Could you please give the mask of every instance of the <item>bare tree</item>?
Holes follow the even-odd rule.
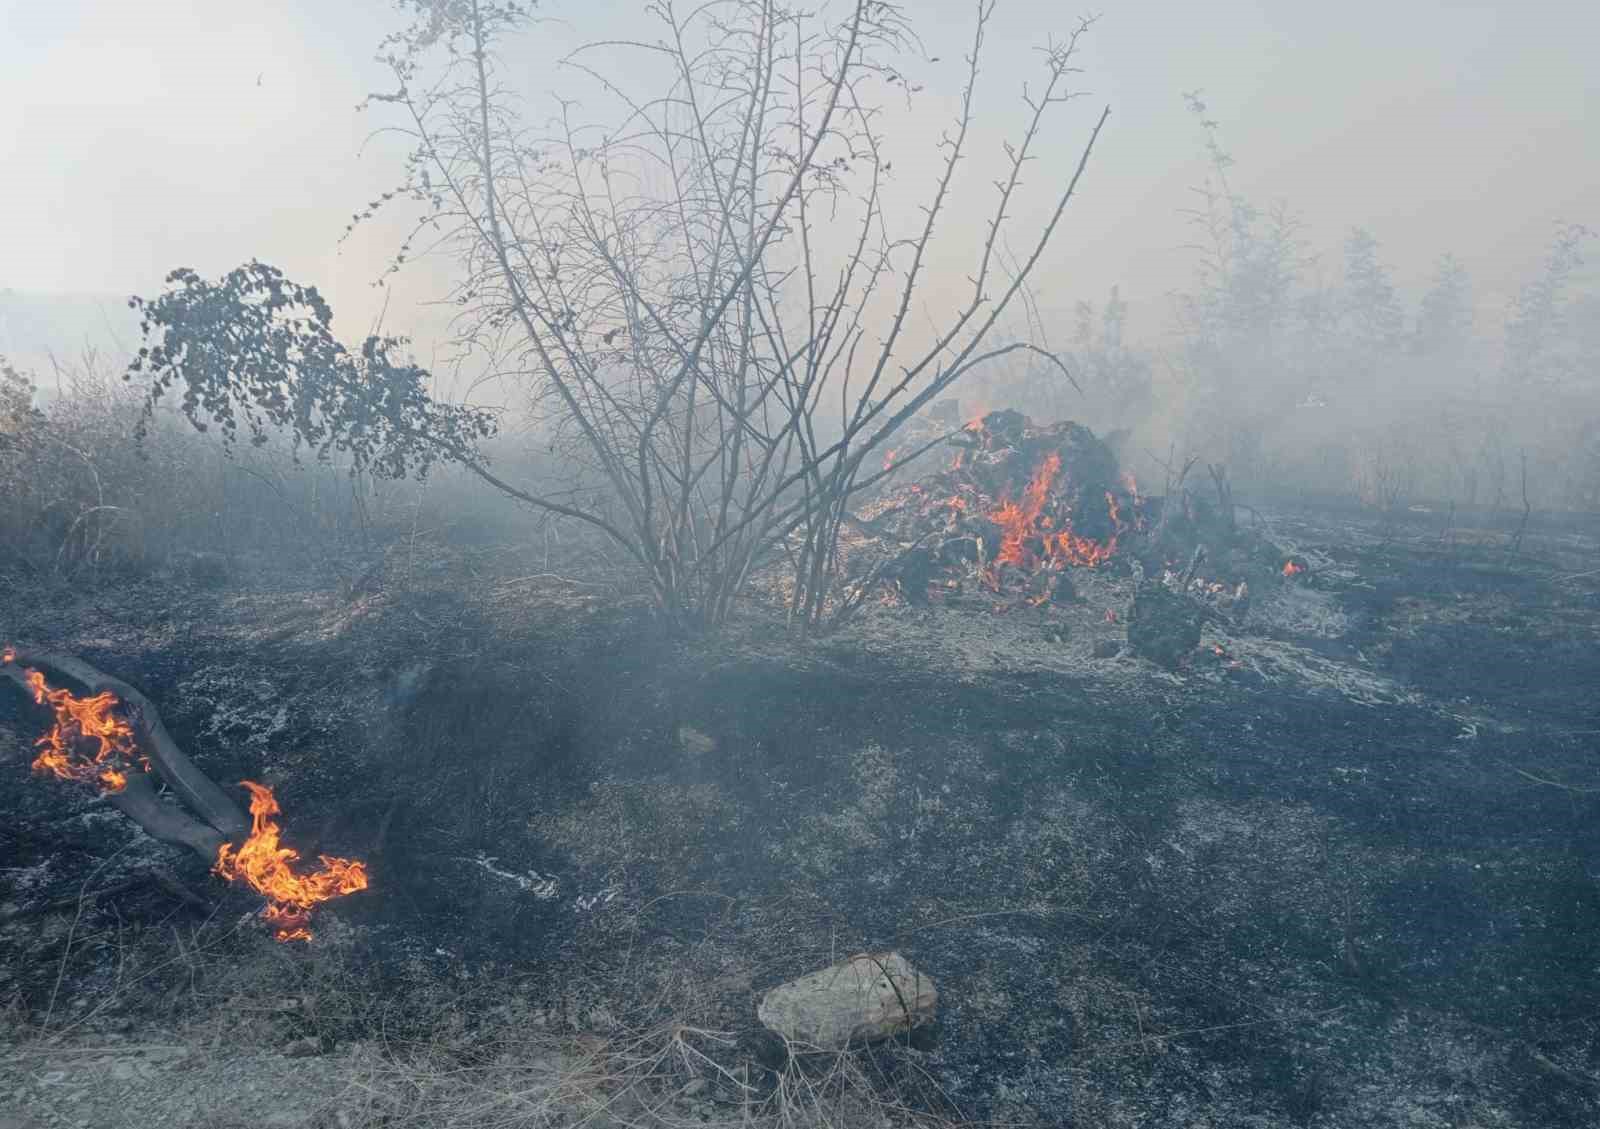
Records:
[[[495,430],[490,412],[434,402],[423,369],[394,360],[405,339],[372,337],[352,353],[331,336],[331,310],[319,294],[254,261],[213,284],[184,269],[171,274],[172,291],[140,307],[148,342],[130,371],[149,379],[148,406],[176,383],[192,422],[216,421],[230,440],[242,415],[258,444],[269,427],[287,428],[319,454],[346,453],[357,470],[398,477],[453,461],[520,501],[597,527],[640,565],[661,611],[684,627],[720,624],[756,569],[783,563],[792,624],[821,626],[838,604],[842,538],[852,500],[884,474],[881,446],[906,422],[976,367],[1013,353],[1043,356],[1071,379],[1059,359],[1031,341],[991,342],[991,333],[1039,263],[1073,196],[1110,110],[1100,113],[1072,171],[1050,188],[1054,209],[1022,239],[1010,220],[1049,117],[1071,98],[1077,48],[1091,21],[1044,45],[1040,79],[1022,87],[1022,118],[998,165],[993,208],[974,236],[968,293],[915,347],[907,332],[937,234],[949,223],[956,175],[971,155],[979,63],[996,0],[979,0],[958,113],[939,141],[938,174],[919,216],[903,231],[886,212],[891,171],[873,88],[913,89],[897,62],[916,42],[899,9],[880,0],[851,0],[837,18],[781,7],[769,0],[711,0],[686,10],[669,0],[648,7],[660,38],[597,43],[566,60],[618,101],[618,119],[603,128],[581,124],[569,100],[542,133],[523,125],[495,46],[530,20],[526,5],[505,0],[402,0],[419,18],[384,44],[397,89],[367,99],[399,110],[414,144],[404,184],[356,215],[352,228],[392,199],[422,203],[421,220],[390,266],[399,269],[425,231],[459,259],[460,338],[524,380],[570,473],[562,480],[523,490],[491,471],[480,442]],[[647,100],[593,62],[603,55],[661,68],[666,89]]]
[[[1292,334],[1302,317],[1295,298],[1308,263],[1301,234],[1302,222],[1282,204],[1266,210],[1254,204],[1234,187],[1228,174],[1235,160],[1221,145],[1218,122],[1211,118],[1201,90],[1184,93],[1186,105],[1203,130],[1208,173],[1196,189],[1197,206],[1184,212],[1196,230],[1197,275],[1192,290],[1175,295],[1178,327],[1184,338],[1183,365],[1191,399],[1187,413],[1190,445],[1215,449],[1233,474],[1247,481],[1261,480],[1268,471],[1263,438],[1282,420],[1302,391],[1283,375],[1292,350]]]
[[[987,337],[1038,263],[1073,195],[1108,111],[1101,114],[1070,178],[1054,189],[1055,207],[1014,262],[998,251],[1050,112],[1073,97],[1074,56],[1089,20],[1043,49],[1040,82],[1023,88],[1024,118],[995,179],[997,200],[976,241],[969,298],[934,329],[932,342],[912,352],[904,333],[960,167],[969,155],[980,59],[995,0],[979,2],[959,113],[941,140],[941,170],[915,231],[901,236],[885,212],[890,170],[871,87],[910,87],[896,60],[915,42],[900,9],[877,0],[857,0],[835,20],[758,0],[715,0],[686,9],[668,0],[648,8],[661,37],[598,43],[567,60],[618,99],[619,119],[603,129],[580,124],[569,102],[545,134],[525,130],[501,81],[495,46],[529,18],[521,6],[480,0],[416,0],[419,22],[387,44],[398,89],[372,98],[403,110],[415,145],[403,194],[427,203],[426,225],[439,225],[467,268],[458,294],[465,336],[515,360],[577,472],[565,490],[526,499],[595,524],[642,565],[661,609],[684,624],[717,624],[758,565],[786,558],[792,621],[812,627],[826,619],[851,499],[875,479],[871,453],[912,416],[976,366],[1011,351],[1045,352],[1029,342],[990,346]],[[671,75],[665,92],[643,101],[595,60],[633,55]],[[444,48],[443,71],[424,86],[424,52]]]

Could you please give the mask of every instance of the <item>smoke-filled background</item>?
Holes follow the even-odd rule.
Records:
[[[1063,355],[1085,394],[1074,393],[1044,366],[994,366],[962,384],[962,411],[1016,406],[1040,418],[1076,417],[1101,431],[1129,429],[1123,457],[1159,480],[1161,459],[1223,461],[1241,487],[1285,486],[1393,505],[1407,498],[1519,505],[1524,479],[1535,506],[1592,507],[1600,500],[1600,282],[1585,223],[1600,224],[1600,152],[1591,123],[1600,93],[1590,45],[1600,37],[1600,11],[1568,2],[1292,5],[1226,0],[1217,4],[1111,3],[1084,42],[1079,102],[1028,175],[1030,194],[1011,213],[1021,232],[1039,224],[1102,104],[1113,112],[1079,193],[1032,283],[1033,315],[1010,318],[1008,335],[1030,335]],[[404,22],[393,4],[155,0],[135,5],[67,0],[59,4],[7,3],[0,69],[9,204],[0,215],[0,353],[37,380],[41,402],[61,393],[86,344],[114,371],[139,341],[127,294],[156,295],[168,270],[184,265],[212,277],[256,256],[328,295],[347,342],[377,327],[410,337],[442,394],[517,407],[519,392],[481,377],[492,361],[454,348],[447,295],[455,264],[419,244],[403,272],[385,274],[414,217],[388,210],[342,239],[351,217],[399,180],[407,144],[383,106],[357,113],[362,97],[394,84],[374,56],[381,38]],[[982,235],[954,218],[981,215],[992,188],[980,167],[1017,128],[1023,83],[1051,29],[1072,22],[1056,3],[1002,2],[988,31],[968,174],[935,247],[910,336],[925,335],[957,303]],[[937,173],[937,140],[958,106],[975,7],[934,0],[909,12],[922,46],[904,61],[909,100],[885,91],[885,127],[895,167],[888,205],[913,220]],[[616,108],[590,80],[560,61],[583,42],[651,33],[636,2],[553,3],[532,31],[503,46],[504,76],[536,123],[569,95],[601,121]]]
[[[0,746],[0,1126],[659,1126],[663,1129],[948,1129],[958,1125],[1212,1125],[1600,1127],[1600,550],[1600,3],[1106,0],[1099,17],[1041,0],[543,0],[525,21],[518,0],[0,0],[0,629]],[[969,119],[963,104],[976,28],[983,32]],[[266,894],[293,949],[259,927]],[[664,11],[691,27],[664,53]],[[840,959],[874,984],[867,1010]]]

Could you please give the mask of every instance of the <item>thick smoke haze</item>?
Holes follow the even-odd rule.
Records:
[[[1239,165],[1236,188],[1253,200],[1285,200],[1309,220],[1313,244],[1333,245],[1351,225],[1372,229],[1403,288],[1421,284],[1435,255],[1452,249],[1472,274],[1485,306],[1506,298],[1539,260],[1553,222],[1600,215],[1600,147],[1593,130],[1600,85],[1588,45],[1600,38],[1600,9],[1573,3],[1274,4],[1225,0],[1219,4],[1119,3],[1107,5],[1086,46],[1082,87],[1114,110],[1112,122],[1040,294],[1047,307],[1099,296],[1114,283],[1143,308],[1189,280],[1188,233],[1179,213],[1203,170],[1199,139],[1180,92],[1201,87]],[[0,228],[0,287],[26,293],[151,293],[175,265],[215,274],[255,254],[320,284],[351,333],[383,305],[368,287],[392,248],[379,236],[336,247],[346,217],[396,178],[398,145],[379,139],[362,149],[375,118],[351,112],[358,99],[387,81],[373,57],[380,36],[401,22],[392,5],[368,0],[330,5],[299,0],[270,7],[225,0],[131,4],[67,0],[56,4],[6,2],[0,57],[0,96],[8,107],[0,138],[13,175]],[[980,125],[994,131],[1005,125],[1032,47],[1073,13],[1054,3],[1021,0],[1000,5],[993,27]],[[525,42],[527,88],[535,95],[561,89],[564,76],[549,63],[575,43],[639,30],[639,3],[545,4],[549,21]],[[913,78],[929,89],[918,110],[937,114],[957,97],[973,5],[940,0],[917,4],[913,16],[931,57]],[[390,304],[391,325],[412,322],[412,310]],[[1061,172],[1041,162],[1038,178]]]
[[[1182,1127],[1600,1129],[1600,0],[0,0],[0,1009],[0,1129],[578,1129],[976,1129]]]
[[[1057,125],[1013,215],[1022,233],[1042,218],[1102,105],[1113,111],[1082,188],[1032,285],[1052,348],[1068,344],[1078,302],[1102,304],[1113,286],[1126,306],[1120,341],[1168,351],[1178,327],[1172,293],[1195,285],[1197,231],[1186,215],[1208,173],[1204,132],[1183,94],[1200,90],[1221,147],[1233,158],[1228,188],[1262,208],[1282,202],[1299,220],[1305,285],[1338,285],[1350,230],[1367,230],[1409,321],[1445,252],[1466,271],[1475,334],[1499,336],[1515,294],[1540,272],[1558,225],[1600,218],[1600,152],[1592,122],[1600,97],[1590,44],[1600,39],[1600,8],[1569,3],[1289,4],[1224,0],[1219,4],[1115,3],[1105,6],[1080,55],[1082,100]],[[409,226],[405,215],[388,213],[339,241],[349,217],[400,179],[406,140],[377,130],[402,123],[383,107],[357,114],[356,103],[393,82],[373,57],[380,39],[405,21],[394,5],[371,0],[337,4],[159,0],[136,5],[70,0],[53,5],[7,2],[0,56],[0,95],[11,110],[0,125],[0,146],[14,172],[0,223],[0,349],[36,371],[88,339],[117,354],[138,343],[123,297],[156,294],[168,269],[187,265],[211,277],[256,256],[328,295],[347,341],[375,326],[413,337],[421,363],[448,371],[450,262],[426,257],[374,288]],[[885,118],[896,170],[889,206],[911,220],[932,186],[937,134],[957,108],[975,9],[968,2],[932,0],[910,11],[924,57],[907,60],[907,84],[920,89],[908,108],[891,95]],[[546,121],[559,94],[579,96],[598,121],[615,118],[615,104],[560,60],[585,41],[655,35],[638,2],[569,3],[542,5],[545,20],[501,50],[505,82],[522,96],[529,122]],[[983,215],[989,177],[972,173],[1018,128],[1023,81],[1038,70],[1037,46],[1068,31],[1076,14],[1037,0],[1000,3],[985,45],[973,149],[959,215]],[[937,244],[919,312],[931,324],[957,301],[982,236],[950,221]],[[1579,267],[1569,285],[1580,292],[1595,279],[1593,265]]]

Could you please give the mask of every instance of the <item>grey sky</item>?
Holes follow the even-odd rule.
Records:
[[[1082,86],[1093,93],[1055,135],[1060,142],[1036,173],[1041,186],[1074,159],[1094,111],[1109,102],[1114,113],[1085,185],[1037,285],[1047,308],[1101,296],[1114,283],[1134,302],[1135,333],[1150,334],[1165,326],[1164,293],[1190,277],[1182,209],[1202,171],[1199,134],[1180,92],[1201,87],[1237,164],[1236,187],[1265,203],[1282,197],[1307,219],[1313,244],[1333,251],[1350,225],[1369,226],[1404,286],[1420,284],[1438,252],[1453,250],[1470,266],[1482,303],[1498,304],[1537,263],[1556,219],[1600,223],[1599,5],[1568,2],[1137,2],[1111,2],[1084,46]],[[0,210],[0,290],[155,294],[166,271],[181,264],[213,275],[256,255],[329,294],[346,336],[364,334],[382,300],[368,285],[397,241],[397,228],[375,228],[340,249],[336,241],[348,216],[399,175],[401,145],[380,140],[358,152],[375,119],[352,112],[362,94],[388,84],[371,58],[376,41],[399,22],[392,5],[378,0],[141,0],[0,0],[6,34],[0,42],[0,151],[8,160],[7,206]],[[1037,72],[1028,50],[1052,28],[1069,28],[1078,9],[1038,0],[1000,0],[984,77],[980,140],[994,153],[1001,128],[1014,122],[1019,79]],[[566,87],[549,65],[568,45],[642,28],[637,0],[553,0],[543,9],[553,19],[510,53],[531,92]],[[917,0],[911,6],[930,56],[914,76],[928,87],[920,112],[935,113],[958,93],[974,5],[963,0]],[[386,328],[430,340],[439,318],[414,306],[439,280],[415,273],[391,303]],[[900,185],[910,199],[926,192],[913,154]],[[974,232],[951,232],[951,250],[969,248]],[[956,285],[962,255],[940,261]]]

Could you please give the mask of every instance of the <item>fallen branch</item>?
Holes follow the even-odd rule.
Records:
[[[18,646],[11,663],[0,663],[0,674],[25,687],[23,668],[29,666],[51,669],[83,685],[91,693],[110,692],[120,700],[145,756],[170,789],[218,834],[208,834],[182,811],[160,804],[147,780],[141,791],[134,786],[139,777],[131,777],[125,791],[109,794],[108,801],[130,816],[154,837],[191,846],[204,854],[202,844],[210,844],[208,859],[214,859],[222,840],[245,837],[251,825],[239,807],[188,759],[169,734],[153,704],[135,688],[68,655]]]
[[[1600,575],[1600,569],[1595,569],[1555,578],[1558,583],[1571,581],[1597,575]]]
[[[1514,771],[1533,782],[1550,787],[1576,795],[1586,795],[1600,793],[1600,787],[1587,787],[1571,785],[1542,777],[1517,767]]]
[[[190,847],[210,864],[216,861],[220,848],[229,839],[213,827],[199,821],[175,805],[161,802],[147,774],[131,774],[123,790],[107,795],[108,802],[130,818],[152,837],[162,841]]]

